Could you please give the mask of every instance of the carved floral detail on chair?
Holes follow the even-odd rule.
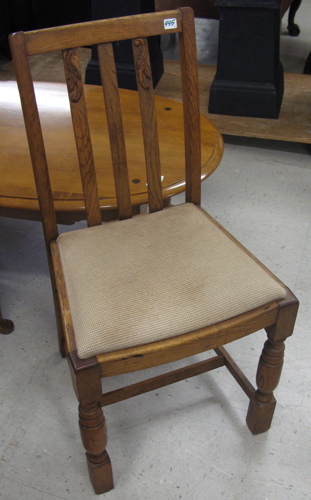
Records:
[[[134,45],[139,48],[140,46],[141,51],[136,60],[136,64],[138,81],[142,88],[146,90],[150,89],[152,76],[149,58],[148,55],[148,49],[147,40],[143,38],[138,38],[134,40]]]
[[[78,56],[76,49],[69,49],[63,51],[63,57],[66,73],[66,77],[67,85],[70,96],[71,102],[77,102],[80,100],[83,90],[83,85]]]

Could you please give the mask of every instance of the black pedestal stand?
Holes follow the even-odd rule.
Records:
[[[219,39],[217,72],[211,87],[209,105],[209,112],[219,114],[266,118],[278,118],[283,95],[284,81],[284,71],[279,59],[280,19],[279,0],[238,0],[234,2],[226,0],[217,0],[216,3],[220,8]]]

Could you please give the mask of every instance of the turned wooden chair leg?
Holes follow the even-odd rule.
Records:
[[[0,311],[0,333],[5,335],[11,333],[14,329],[14,325],[12,321],[7,319],[5,319],[2,317],[1,308]]]
[[[113,488],[113,480],[112,469],[110,459],[106,450],[107,442],[107,434],[105,418],[102,409],[102,392],[99,366],[95,357],[84,360],[79,359],[75,351],[68,354],[68,359],[74,387],[79,403],[79,425],[83,445],[86,451],[86,456],[91,483],[92,483],[95,493],[99,494],[107,492]]]
[[[266,431],[270,428],[276,404],[273,392],[276,388],[278,384],[282,370],[285,346],[284,342],[275,342],[267,340],[265,344],[259,361],[256,380],[258,388],[254,396],[250,401],[246,422],[249,428],[253,434],[258,434]]]
[[[113,488],[113,482],[112,469],[110,459],[106,450],[107,442],[107,437],[106,424],[103,412],[99,402],[90,404],[84,406],[80,404],[79,409],[79,423],[82,442],[86,450],[86,455],[89,473],[90,477],[95,493],[99,494],[107,492]]]
[[[258,434],[266,431],[270,428],[276,404],[273,392],[276,388],[280,379],[283,363],[285,346],[284,341],[292,334],[298,309],[299,303],[293,294],[288,293],[287,297],[280,306],[278,318],[276,324],[266,329],[268,335],[268,339],[265,343],[258,365],[256,380],[258,389],[250,400],[246,421],[249,428],[253,434]]]

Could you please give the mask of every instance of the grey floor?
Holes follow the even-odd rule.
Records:
[[[276,391],[277,406],[271,430],[263,435],[252,436],[245,425],[247,398],[224,368],[107,408],[105,412],[108,426],[109,450],[115,476],[115,489],[104,496],[112,500],[158,499],[241,500],[311,499],[311,432],[310,367],[311,349],[310,338],[311,268],[311,161],[307,145],[226,137],[224,158],[215,173],[203,183],[203,206],[280,277],[297,295],[301,304],[294,335],[287,342],[285,363],[280,384]],[[0,500],[50,500],[54,498],[80,500],[95,498],[89,481],[77,423],[77,404],[72,388],[66,361],[59,357],[48,271],[40,223],[0,218],[0,264],[1,274],[0,301],[3,314],[15,321],[15,332],[1,337],[0,398]],[[302,72],[305,59],[311,49],[310,27],[311,1],[305,0],[296,18],[303,30],[299,39],[281,35],[281,57],[287,72]],[[230,351],[253,381],[265,333],[261,332],[230,346]],[[200,62],[214,63],[217,49],[217,22],[200,21],[198,25]],[[116,383],[109,379],[104,383],[109,390]],[[171,54],[167,45],[165,54]]]

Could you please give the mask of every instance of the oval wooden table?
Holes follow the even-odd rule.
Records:
[[[66,87],[64,83],[36,82],[35,88],[50,170],[52,188],[58,222],[68,224],[85,218],[84,206],[78,169],[78,165]],[[16,83],[12,81],[0,81],[0,215],[33,220],[40,220],[39,209],[24,125]],[[176,101],[155,96],[156,103],[160,148],[163,195],[167,205],[172,196],[185,190],[185,177],[182,105]],[[117,217],[115,193],[102,90],[100,86],[86,85],[85,90],[100,197],[103,220],[111,220]],[[132,204],[138,213],[140,205],[147,203],[147,192],[144,155],[137,92],[120,89],[120,95],[124,116],[124,126],[131,191]],[[223,153],[223,143],[221,135],[213,124],[201,114],[202,138],[202,181],[206,178],[217,168]]]

